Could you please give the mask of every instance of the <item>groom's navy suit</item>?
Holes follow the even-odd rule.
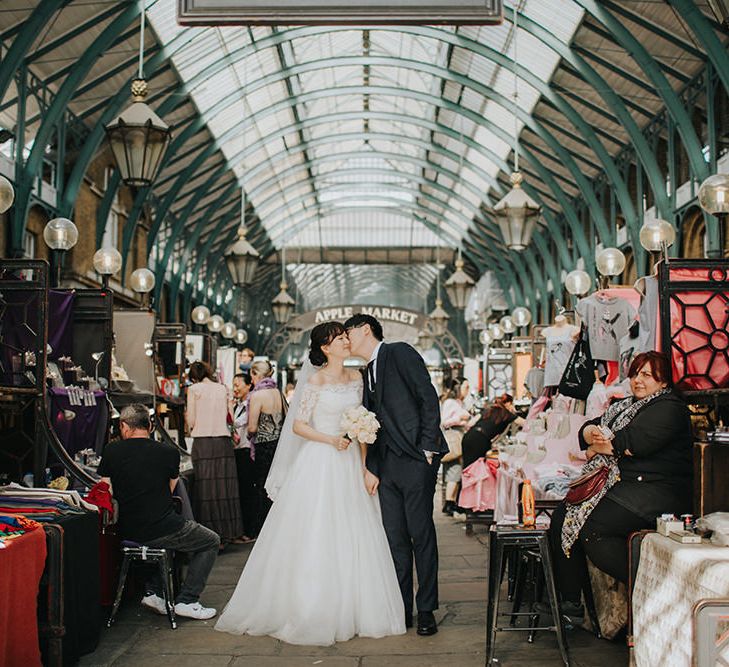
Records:
[[[418,579],[417,611],[432,611],[438,608],[438,589],[437,582],[438,564],[437,543],[433,516],[433,499],[440,456],[449,450],[440,427],[439,401],[422,358],[415,349],[405,343],[383,344],[377,355],[375,384],[372,388],[366,370],[364,380],[364,406],[376,414],[381,425],[376,442],[368,448],[366,467],[380,479],[379,493],[383,522],[395,564],[407,617],[413,613],[413,588],[412,565],[414,556]],[[435,452],[432,462],[428,463],[425,452]]]

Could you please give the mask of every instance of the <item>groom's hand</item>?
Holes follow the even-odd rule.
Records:
[[[365,469],[364,474],[364,478],[365,486],[367,491],[370,495],[374,495],[377,491],[380,482],[379,478],[367,469]]]

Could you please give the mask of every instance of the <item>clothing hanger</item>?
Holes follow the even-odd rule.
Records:
[[[642,297],[646,297],[645,288],[645,276],[641,276],[634,282],[633,289],[639,293]]]

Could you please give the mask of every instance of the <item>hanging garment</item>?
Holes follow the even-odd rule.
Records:
[[[588,329],[591,352],[594,359],[617,361],[619,357],[619,340],[628,333],[629,326],[635,317],[635,311],[628,301],[624,299],[596,293],[579,301],[576,310],[582,318]]]
[[[569,326],[565,326],[559,327],[556,326],[545,329],[543,333],[546,343],[546,361],[544,375],[544,380],[545,386],[554,386],[558,385],[569,360],[575,345],[573,338],[574,334],[578,331],[575,327]]]

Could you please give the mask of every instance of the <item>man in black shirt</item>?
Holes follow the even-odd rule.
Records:
[[[216,609],[203,607],[198,600],[217,557],[220,538],[215,532],[191,520],[186,520],[175,511],[172,493],[178,481],[180,456],[177,449],[150,439],[151,426],[148,409],[140,404],[132,404],[122,410],[120,418],[121,440],[109,444],[105,451],[98,472],[109,485],[113,496],[119,504],[119,531],[123,539],[135,541],[149,547],[170,549],[191,554],[187,576],[176,599],[175,613],[180,616],[204,620],[216,615]],[[141,603],[161,614],[166,613],[164,600],[155,592],[147,592]]]

